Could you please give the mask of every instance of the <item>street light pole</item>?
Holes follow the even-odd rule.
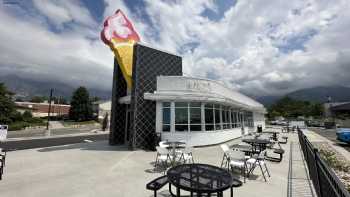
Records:
[[[49,125],[50,117],[51,109],[51,105],[52,99],[53,89],[50,89],[49,105],[48,113],[47,124],[47,125],[46,129],[49,130]]]

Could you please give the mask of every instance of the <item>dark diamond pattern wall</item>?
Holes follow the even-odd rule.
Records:
[[[111,145],[120,144],[124,144],[125,134],[126,110],[126,105],[118,103],[119,98],[127,95],[127,88],[126,83],[123,77],[117,61],[118,60],[114,59],[114,66],[112,94],[111,118],[110,131],[109,142]]]
[[[131,131],[131,139],[130,144],[131,148],[138,148],[151,149],[154,144],[154,135],[156,128],[156,105],[154,101],[145,100],[143,96],[145,92],[153,93],[156,89],[156,77],[161,75],[168,76],[177,76],[182,75],[182,57],[174,55],[148,47],[143,45],[137,44],[134,49],[133,83],[131,99],[131,104],[130,106],[133,112],[131,120],[132,124]]]

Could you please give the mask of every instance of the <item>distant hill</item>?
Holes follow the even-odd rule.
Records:
[[[7,88],[17,95],[15,97],[26,98],[30,98],[33,96],[49,96],[50,89],[53,88],[54,90],[54,96],[60,96],[65,98],[69,100],[73,91],[78,87],[73,87],[69,85],[58,82],[52,81],[40,81],[31,79],[27,79],[20,77],[16,75],[9,75],[0,77],[0,82],[5,84]],[[87,87],[89,91],[91,96],[96,96],[101,98],[105,100],[110,99],[111,95],[110,91],[101,90],[97,89],[90,89]]]
[[[349,87],[339,86],[327,86],[329,87],[321,86],[323,87],[318,87],[302,89],[300,90],[294,91],[285,95],[284,96],[288,96],[294,99],[301,100],[316,102],[320,102],[323,103],[327,101],[327,97],[330,96],[332,100],[332,102],[337,102],[350,101],[350,89]],[[271,106],[274,103],[279,99],[283,97],[283,96],[263,96],[256,98],[256,99],[267,107]]]
[[[282,98],[282,96],[260,96],[262,97],[257,97],[256,100],[261,103],[266,107],[268,107],[275,103],[278,99]]]
[[[292,98],[300,100],[315,101],[323,103],[327,101],[328,96],[330,96],[332,100],[332,102],[337,102],[350,101],[350,89],[349,87],[339,86],[332,86],[328,87],[317,87],[305,89],[300,90],[292,92],[286,95]]]

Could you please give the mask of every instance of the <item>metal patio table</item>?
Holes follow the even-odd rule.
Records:
[[[172,157],[173,155],[172,164],[176,163],[175,162],[176,154],[176,148],[185,148],[180,146],[181,145],[187,144],[185,142],[177,141],[167,141],[163,143],[165,144],[163,145],[168,145],[170,149],[171,147],[172,151]]]
[[[270,140],[255,138],[251,139],[242,139],[242,141],[251,145],[252,145],[252,148],[253,152],[258,152],[262,151],[266,149],[267,144],[270,144],[271,143]],[[257,151],[257,146],[259,149],[259,151]]]
[[[216,193],[218,197],[222,197],[224,191],[232,186],[234,180],[231,175],[227,170],[214,166],[206,164],[183,164],[171,168],[168,170],[167,175],[170,184],[176,187],[176,195],[172,193],[170,185],[170,190],[172,196],[180,197],[180,190],[189,191],[192,197],[194,192],[198,196],[202,196],[204,194],[207,196],[211,196],[211,194]]]

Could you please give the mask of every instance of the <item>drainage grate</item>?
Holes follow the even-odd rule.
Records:
[[[310,179],[308,175],[307,168],[304,161],[300,147],[298,143],[296,144],[292,142],[290,144],[290,158],[289,163],[288,180],[288,184],[287,188],[288,190],[288,194],[287,192],[288,197],[314,197],[313,187]]]

